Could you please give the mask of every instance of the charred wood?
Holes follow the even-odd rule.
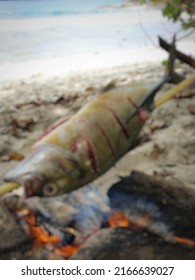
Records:
[[[108,192],[108,196],[114,190],[124,191],[126,195],[133,194],[139,197],[144,197],[151,200],[156,203],[160,209],[162,209],[170,221],[171,229],[179,234],[183,234],[185,232],[189,237],[193,237],[195,232],[195,191],[177,182],[170,182],[164,179],[155,177],[156,176],[150,176],[138,171],[133,171],[130,176],[125,177],[111,187]]]
[[[32,242],[32,238],[28,235],[25,232],[22,228],[17,222],[16,216],[8,210],[6,206],[4,204],[0,204],[0,259],[23,259],[24,257],[24,251],[30,246]]]
[[[100,231],[89,239],[87,241],[84,245],[80,247],[79,251],[70,258],[73,260],[139,260],[146,260],[181,259],[185,259],[187,260],[195,258],[195,248],[187,248],[186,246],[175,243],[167,242],[160,237],[156,235],[146,231],[140,231],[140,232],[127,228],[115,227],[117,228],[112,228],[104,229]]]

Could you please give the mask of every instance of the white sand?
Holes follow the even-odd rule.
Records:
[[[149,63],[160,62],[167,57],[166,53],[159,49],[143,49],[124,51],[114,53],[98,55],[85,55],[81,57],[74,57],[62,59],[38,60],[31,61],[12,64],[6,63],[0,66],[0,80],[15,80],[30,77],[34,75],[51,76],[55,75],[68,74],[72,72],[82,72],[92,70],[102,70],[106,68],[109,68],[128,65],[130,67],[134,67],[135,64],[144,64]]]
[[[86,55],[68,58],[60,59],[38,60],[24,62],[18,63],[5,63],[0,66],[0,81],[5,80],[15,80],[30,77],[34,75],[40,75],[50,77],[57,75],[69,74],[73,72],[80,72],[96,70],[103,70],[107,68],[111,69],[113,67],[123,67],[127,66],[132,69],[136,65],[142,65],[158,63],[161,64],[162,60],[167,59],[167,53],[161,49],[152,47],[150,48],[141,48],[130,50],[114,52],[110,52],[109,54],[102,54]],[[184,41],[178,42],[178,49],[182,51],[195,57],[195,50],[194,46],[195,44],[193,40]]]

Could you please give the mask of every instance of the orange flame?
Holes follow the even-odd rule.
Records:
[[[17,213],[21,216],[22,216],[27,223],[28,224],[29,234],[33,237],[35,245],[39,245],[34,248],[36,250],[40,249],[40,247],[44,246],[47,244],[52,244],[53,246],[53,252],[49,257],[49,258],[54,259],[61,257],[65,259],[71,258],[69,257],[76,252],[80,246],[81,245],[74,245],[76,244],[63,246],[58,248],[57,246],[60,242],[60,237],[55,235],[51,235],[42,227],[44,226],[38,226],[36,223],[36,218],[32,211],[31,211],[27,209],[23,209]],[[67,228],[68,231],[75,233],[73,228]]]
[[[129,215],[125,213],[121,213],[115,212],[116,213],[112,213],[112,214],[108,220],[108,224],[110,227],[114,227],[118,226],[123,227],[129,227],[137,229],[142,229],[146,227],[150,222],[151,221],[151,217],[147,214],[144,215],[136,220],[136,222],[135,222],[131,220]]]
[[[111,227],[115,227],[117,226],[124,227],[128,227],[130,223],[129,219],[127,214],[123,213],[119,213],[115,212],[117,213],[112,213],[112,214],[109,219],[108,221],[108,225]]]
[[[34,247],[40,249],[47,244],[52,244],[52,252],[48,258],[54,259],[58,258],[68,259],[80,248],[81,244],[72,244],[60,247],[59,248],[60,241],[60,237],[56,235],[50,235],[44,227],[36,224],[36,218],[32,211],[25,209],[22,210],[17,213],[23,217],[27,224],[29,229],[29,233],[33,238],[36,246]],[[132,220],[129,214],[125,213],[115,212],[111,214],[108,220],[108,227],[118,227],[116,226],[124,227],[130,227],[138,230],[146,228],[151,221],[151,217],[147,214],[144,215],[136,219],[136,221]],[[188,245],[195,246],[195,241],[184,237],[173,235],[172,240],[179,243]],[[75,234],[75,230],[72,228],[68,228],[66,229]]]
[[[70,258],[70,257],[79,249],[80,245],[71,244],[73,245],[67,245],[56,249],[55,252],[56,255],[61,256],[66,259]]]
[[[25,209],[19,213],[22,214],[29,227],[29,231],[30,235],[34,238],[35,242],[40,245],[44,245],[48,243],[56,244],[60,242],[60,237],[55,235],[51,235],[41,226],[36,225],[36,219],[34,214],[28,210],[26,209]]]
[[[184,237],[175,236],[174,234],[173,239],[173,240],[179,243],[187,245],[195,246],[195,241],[192,240]]]

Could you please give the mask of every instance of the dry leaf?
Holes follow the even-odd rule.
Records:
[[[18,161],[22,160],[24,157],[25,156],[21,154],[14,151],[10,154],[9,159],[9,160],[13,160]]]
[[[195,105],[189,105],[187,108],[188,112],[193,115],[195,115]]]
[[[12,118],[11,121],[12,130],[14,131],[18,129],[16,128],[27,129],[28,129],[29,126],[33,124],[34,124],[34,120],[32,118],[28,118],[21,120],[17,120],[16,118]]]

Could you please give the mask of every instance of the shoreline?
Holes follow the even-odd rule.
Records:
[[[54,26],[52,25],[59,26],[64,25],[71,26],[78,25],[78,21],[80,25],[88,25],[86,24],[95,25],[104,25],[110,24],[115,25],[119,24],[134,23],[136,24],[139,20],[139,12],[146,10],[141,7],[137,6],[135,10],[131,11],[127,11],[111,12],[92,14],[83,14],[69,15],[56,17],[52,16],[51,17],[29,18],[5,19],[0,19],[0,31],[7,31],[16,30],[17,28],[21,28],[21,30],[29,29],[29,28],[33,29],[49,27]],[[150,8],[144,16],[144,22],[153,22],[163,19],[163,17],[160,10]]]

